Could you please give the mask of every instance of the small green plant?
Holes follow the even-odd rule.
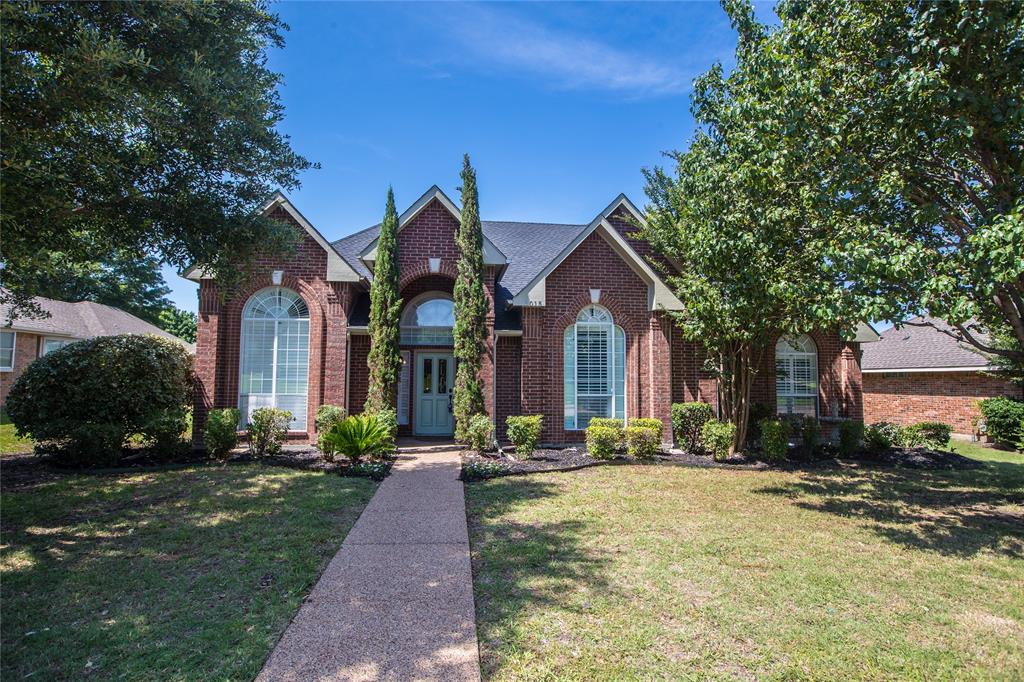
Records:
[[[329,442],[334,451],[348,457],[353,464],[365,457],[379,455],[390,452],[392,438],[388,431],[386,424],[375,415],[364,415],[350,416],[341,421],[334,424],[325,436]]]
[[[627,456],[640,460],[648,460],[654,458],[661,443],[661,429],[659,420],[635,420],[639,421],[658,422],[658,428],[641,425],[631,425],[625,429],[625,438]]]
[[[586,446],[590,455],[597,459],[612,459],[621,447],[623,429],[591,423],[586,430]]]
[[[877,454],[890,448],[901,445],[903,435],[902,430],[898,425],[888,422],[875,422],[867,427],[864,435],[865,445],[869,452]]]
[[[814,459],[818,455],[819,451],[821,432],[821,428],[816,418],[808,416],[806,416],[798,422],[801,456],[808,460]]]
[[[714,419],[711,405],[702,402],[674,403],[671,408],[671,413],[673,432],[677,443],[689,453],[697,453],[701,448],[701,430],[704,424]]]
[[[398,430],[398,422],[396,410],[389,408],[385,408],[374,412],[366,412],[363,416],[374,416],[385,430],[387,438],[378,451],[374,453],[374,456],[385,456],[391,453],[396,449],[396,442]]]
[[[661,420],[654,418],[632,418],[628,420],[628,426],[655,429],[660,433],[663,427],[663,424]]]
[[[865,427],[863,422],[858,420],[848,420],[839,423],[839,456],[847,458],[856,455],[859,451],[865,438]]]
[[[498,461],[471,461],[463,463],[462,472],[463,480],[468,481],[482,480],[504,475],[510,472],[510,468],[506,463]]]
[[[779,462],[785,459],[788,453],[791,428],[789,420],[774,418],[765,418],[758,423],[762,450],[766,461],[771,462]]]
[[[324,404],[319,407],[315,419],[315,426],[318,433],[329,430],[333,425],[347,416],[347,411],[342,407],[330,404]]]
[[[254,410],[250,417],[248,427],[248,445],[250,455],[255,458],[262,458],[268,455],[275,455],[280,452],[282,444],[287,436],[288,426],[293,418],[290,411],[267,407]]]
[[[949,442],[953,427],[940,422],[922,421],[907,427],[902,431],[902,439],[905,447],[915,447],[924,446],[932,448],[938,448],[945,447]]]
[[[996,397],[978,401],[978,405],[985,422],[987,435],[1000,444],[1019,447],[1024,441],[1024,401],[1006,397]]]
[[[239,410],[234,408],[209,410],[204,433],[204,441],[208,454],[219,461],[226,462],[230,457],[231,452],[238,444],[238,427],[240,416]]]
[[[342,475],[346,476],[368,478],[379,481],[385,477],[390,467],[390,463],[382,459],[377,461],[361,461],[352,463],[340,471]]]
[[[483,454],[491,447],[493,440],[493,425],[490,418],[487,414],[482,413],[471,416],[466,432],[470,447],[479,454]]]
[[[530,457],[536,448],[542,434],[543,422],[543,415],[522,415],[518,416],[510,416],[506,419],[507,435],[515,448],[517,454],[524,457]]]
[[[748,417],[747,446],[750,447],[761,440],[760,424],[763,420],[774,416],[774,411],[771,406],[761,402],[756,402],[751,404]]]
[[[729,422],[722,422],[714,420],[703,423],[701,430],[701,441],[704,448],[710,451],[715,461],[724,461],[728,458],[729,452],[735,433],[736,426]]]

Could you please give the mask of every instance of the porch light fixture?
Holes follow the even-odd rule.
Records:
[[[440,258],[429,258],[428,260],[429,268],[430,273],[438,273],[440,269]]]
[[[272,272],[272,284],[276,286],[280,286],[282,282],[283,276],[283,271],[278,270]]]
[[[589,289],[591,301],[594,305],[595,304],[599,303],[601,294],[601,289]]]

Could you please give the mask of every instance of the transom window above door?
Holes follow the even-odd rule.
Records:
[[[452,329],[454,325],[454,303],[450,295],[440,292],[429,292],[416,297],[406,305],[401,318],[400,340],[401,344],[427,346],[453,346]]]

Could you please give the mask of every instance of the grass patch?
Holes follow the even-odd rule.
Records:
[[[485,679],[1021,679],[1024,668],[1024,465],[994,462],[979,470],[956,472],[847,467],[806,472],[756,472],[667,467],[602,467],[571,473],[502,478],[467,485],[479,641]]]
[[[3,679],[78,679],[87,678],[147,680],[251,680],[376,488],[372,481],[255,465],[219,467],[207,467],[119,476],[74,476],[3,495],[0,568],[3,615],[0,633],[3,651]]]
[[[987,462],[1000,462],[1024,465],[1024,453],[987,447],[967,441],[951,440],[949,450],[970,458]]]
[[[28,438],[19,438],[16,434],[16,430],[14,426],[10,421],[4,408],[0,406],[0,456],[25,453],[33,451],[34,442]]]

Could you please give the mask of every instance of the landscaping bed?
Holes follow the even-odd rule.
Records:
[[[583,448],[570,447],[558,449],[539,449],[534,451],[530,458],[522,458],[513,454],[503,455],[480,455],[470,451],[463,451],[463,480],[476,480],[497,476],[556,471],[569,471],[605,463],[593,457]]]

